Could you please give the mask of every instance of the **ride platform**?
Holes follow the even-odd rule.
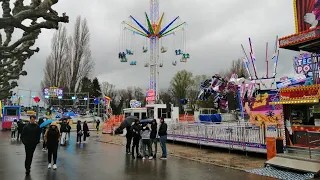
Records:
[[[281,154],[277,154],[276,157],[273,158],[265,162],[265,165],[277,168],[304,173],[313,173],[315,177],[318,177],[320,173],[320,150],[316,149],[312,149],[309,153],[309,149],[305,148],[301,148],[291,147],[293,148],[288,148],[286,153]]]

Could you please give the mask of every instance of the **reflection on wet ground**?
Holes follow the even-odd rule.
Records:
[[[24,162],[25,154],[23,144],[15,141],[10,141],[10,132],[0,132],[0,180],[17,180],[21,179],[40,180],[78,180],[82,179],[99,180],[103,179],[112,180],[127,180],[131,179],[140,180],[199,180],[227,180],[231,179],[262,180],[266,180],[273,179],[243,172],[215,166],[172,157],[169,157],[167,161],[158,160],[132,160],[131,157],[124,154],[124,147],[120,146],[107,144],[95,141],[100,137],[91,137],[87,144],[75,144],[74,137],[71,137],[70,145],[65,147],[59,147],[58,154],[58,160],[57,164],[58,168],[56,171],[47,169],[47,153],[42,151],[41,152],[42,144],[37,146],[35,153],[30,176],[25,178]]]

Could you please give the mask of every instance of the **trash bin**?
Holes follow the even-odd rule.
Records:
[[[279,153],[284,153],[284,149],[283,138],[277,138],[276,141],[276,151],[277,155]]]

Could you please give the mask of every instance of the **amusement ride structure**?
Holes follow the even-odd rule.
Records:
[[[164,12],[160,17],[159,12],[159,0],[150,0],[150,18],[146,12],[145,15],[146,21],[144,25],[130,15],[130,22],[123,21],[121,25],[121,34],[119,52],[119,56],[120,62],[124,63],[128,62],[129,57],[135,58],[137,53],[134,46],[136,42],[135,38],[136,34],[145,38],[145,44],[142,48],[142,53],[146,55],[146,59],[143,67],[150,67],[150,75],[149,90],[148,92],[152,91],[151,99],[148,101],[155,103],[159,98],[158,90],[159,72],[160,67],[163,67],[163,54],[169,50],[166,47],[162,46],[162,39],[171,35],[175,37],[177,32],[182,32],[181,42],[183,46],[174,50],[176,56],[180,56],[180,62],[187,62],[190,57],[189,53],[186,50],[186,22],[179,22],[180,18],[179,16],[173,19],[170,23],[163,27],[164,21]],[[134,59],[128,63],[132,66],[138,65],[136,59]],[[171,65],[176,66],[177,65],[177,61],[173,60]],[[137,26],[133,25],[133,21]],[[148,52],[149,54],[149,60],[148,57]],[[148,97],[150,98],[150,94]]]

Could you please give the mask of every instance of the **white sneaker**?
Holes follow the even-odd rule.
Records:
[[[147,158],[143,157],[142,160],[145,160]]]
[[[46,149],[44,148],[41,149],[43,150],[41,151],[46,152]]]
[[[58,169],[57,168],[56,164],[54,164],[53,167],[54,170]]]
[[[86,141],[83,141],[83,143],[86,143]]]
[[[152,160],[154,158],[151,156],[150,155],[149,160]]]
[[[79,142],[76,143],[79,144]]]
[[[51,164],[49,163],[48,165],[48,169],[51,169]]]

